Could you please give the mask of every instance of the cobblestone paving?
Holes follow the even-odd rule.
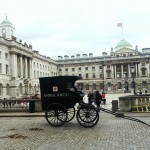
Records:
[[[65,124],[61,127],[53,127],[49,125],[44,117],[13,117],[9,118],[9,117],[0,118],[0,150],[72,150],[130,150],[148,150],[150,147],[150,128],[144,124],[124,119],[113,116],[104,112],[100,112],[100,118],[99,122],[95,127],[87,129],[80,126],[75,118],[70,122]],[[150,124],[150,117],[136,117],[139,119],[146,122],[146,123]]]

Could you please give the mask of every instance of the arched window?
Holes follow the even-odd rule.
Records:
[[[117,87],[118,85],[118,89],[122,89],[122,85],[121,82],[118,82]]]
[[[9,84],[7,84],[6,87],[6,95],[10,95],[10,91]]]
[[[107,83],[108,87],[111,87],[111,83],[109,82]]]
[[[100,90],[104,89],[104,83],[100,83]]]
[[[89,84],[86,84],[86,90],[89,90]]]
[[[22,87],[22,83],[20,83],[19,86],[19,92],[22,96],[23,91]]]
[[[147,88],[147,82],[146,81],[142,81],[142,88]]]
[[[29,87],[29,92],[31,95],[32,89],[31,83],[30,82]]]
[[[6,38],[6,29],[4,27],[2,30],[2,37]]]
[[[126,54],[123,54],[123,57],[126,57]]]
[[[96,90],[96,84],[94,82],[93,86],[93,90]]]

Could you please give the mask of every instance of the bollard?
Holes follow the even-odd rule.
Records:
[[[30,113],[34,113],[35,111],[35,101],[29,101],[29,111]]]
[[[115,112],[118,110],[118,100],[112,100],[111,104],[112,102],[112,111]]]

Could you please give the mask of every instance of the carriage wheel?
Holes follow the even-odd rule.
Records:
[[[86,106],[79,108],[79,110],[77,111],[77,115],[76,115],[78,123],[82,126],[86,128],[89,128],[94,126],[98,123],[99,119],[99,114],[97,110],[94,106]]]
[[[53,126],[58,127],[64,124],[66,121],[68,117],[68,115],[67,111],[63,105],[56,103],[52,103],[54,104],[50,104],[47,108],[45,114],[46,119],[49,124]]]
[[[75,107],[67,109],[68,117],[66,121],[67,122],[71,121],[74,117],[75,115]]]

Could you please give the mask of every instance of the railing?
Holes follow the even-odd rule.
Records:
[[[31,109],[32,109],[30,105],[31,103],[31,102],[35,104],[35,109],[36,113],[38,111],[42,111],[41,106],[41,100],[39,99],[9,99],[5,100],[0,100],[0,112],[29,112],[30,110]]]
[[[132,112],[150,112],[150,97],[148,96],[140,96],[142,97],[137,97],[133,100],[131,102],[131,106]]]

